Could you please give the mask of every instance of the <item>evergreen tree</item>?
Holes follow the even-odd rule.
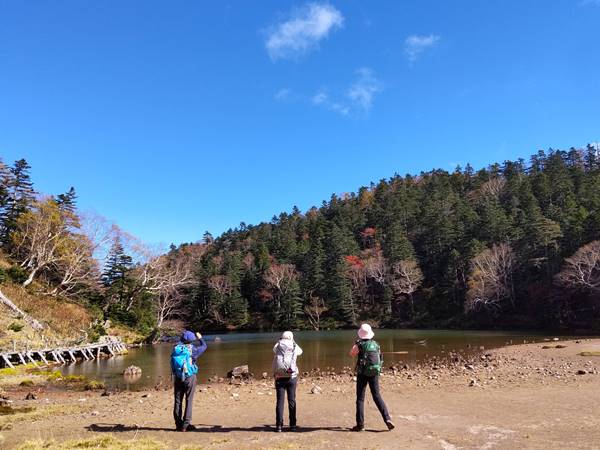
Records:
[[[10,173],[6,182],[7,197],[6,202],[0,222],[2,223],[2,241],[7,245],[9,241],[10,233],[15,229],[18,217],[27,210],[35,198],[35,192],[30,177],[30,170],[31,168],[25,159],[20,159],[14,163],[14,166],[9,169]]]
[[[107,288],[125,279],[126,275],[131,268],[133,264],[131,256],[126,254],[120,238],[116,237],[114,240],[109,251],[102,276],[103,283]]]
[[[0,231],[4,230],[4,224],[6,209],[8,205],[9,193],[9,188],[11,177],[11,173],[9,168],[5,165],[0,158]]]
[[[74,187],[70,187],[70,189],[66,193],[60,194],[56,197],[56,202],[61,210],[65,211],[71,214],[74,214],[76,209],[76,202],[77,196]]]
[[[280,301],[281,305],[280,309],[278,312],[276,320],[279,327],[285,329],[295,329],[299,327],[302,315],[302,300],[300,296],[300,288],[296,279],[292,279],[288,283]]]
[[[384,248],[384,253],[389,263],[392,264],[402,260],[415,259],[415,251],[413,246],[406,234],[404,228],[401,223],[396,222],[391,225],[385,235],[383,250]]]
[[[304,259],[304,292],[311,292],[315,295],[323,298],[326,290],[325,284],[324,265],[326,256],[323,246],[323,237],[324,239],[323,227],[319,220],[313,224],[309,237],[310,247]]]
[[[353,298],[351,286],[346,274],[348,268],[344,257],[350,254],[347,250],[348,244],[343,232],[338,226],[332,225],[327,235],[327,253],[325,277],[325,284],[327,287],[327,305],[335,319],[345,323],[352,324],[356,323],[358,316],[358,310]]]

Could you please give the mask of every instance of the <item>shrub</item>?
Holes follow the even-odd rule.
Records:
[[[24,387],[30,387],[34,385],[34,383],[32,380],[28,379],[25,379],[27,380],[23,380],[20,384],[19,382],[19,386]]]
[[[28,278],[26,271],[22,268],[18,266],[11,266],[10,268],[5,271],[8,276],[14,283],[21,284]]]
[[[54,381],[62,379],[63,377],[60,371],[56,370],[55,370],[50,372],[46,374],[48,382],[49,381]]]
[[[63,376],[63,381],[67,383],[75,383],[82,382],[86,381],[86,377],[81,375],[68,375],[64,377]]]
[[[89,330],[88,334],[88,338],[90,342],[97,342],[100,338],[102,336],[108,335],[103,325],[98,323],[98,324],[93,325]]]
[[[16,333],[20,332],[24,327],[25,325],[19,322],[13,322],[8,326],[8,330],[12,331]]]
[[[106,388],[104,383],[100,381],[94,380],[89,380],[84,386],[85,391],[86,390],[99,390],[104,389]]]

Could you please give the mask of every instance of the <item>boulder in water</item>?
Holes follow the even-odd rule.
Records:
[[[235,367],[228,372],[227,377],[230,378],[236,378],[247,379],[252,378],[252,374],[249,372],[249,368],[248,365],[241,365],[243,366],[239,366]]]
[[[132,376],[141,375],[142,373],[142,369],[136,366],[133,366],[133,365],[126,368],[123,373],[124,376]]]

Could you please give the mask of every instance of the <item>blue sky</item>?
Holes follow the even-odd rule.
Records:
[[[37,190],[55,194],[76,186],[81,210],[93,209],[148,242],[176,243],[199,240],[206,229],[217,234],[242,222],[258,223],[297,204],[303,211],[336,193],[346,192],[388,176],[438,168],[451,170],[458,163],[481,167],[493,162],[528,156],[541,148],[566,148],[600,140],[600,0],[430,1],[377,1],[298,2],[277,0],[255,2],[143,1],[0,1],[0,156],[9,163],[22,156],[30,162]]]

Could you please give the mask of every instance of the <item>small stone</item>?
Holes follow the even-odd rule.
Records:
[[[582,369],[579,370],[575,373],[578,375],[583,375],[587,374],[587,371]]]
[[[267,372],[263,372],[262,375],[262,379],[266,379],[268,378],[268,374]]]
[[[99,412],[97,411],[92,411],[91,414],[93,416],[98,416],[99,414]]]
[[[311,394],[316,394],[314,395],[322,394],[322,388],[320,386],[316,385],[314,385],[311,389]]]
[[[469,364],[467,364],[466,366],[465,364],[465,368],[469,370],[474,371],[475,369],[475,367],[473,365]]]

